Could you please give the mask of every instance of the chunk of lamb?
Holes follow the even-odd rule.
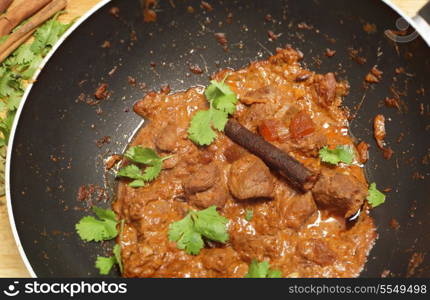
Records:
[[[230,241],[233,248],[237,253],[241,259],[247,262],[251,262],[253,258],[261,261],[268,257],[272,259],[279,257],[280,249],[282,246],[279,239],[275,236],[263,235],[254,235],[241,232],[234,231],[230,233]]]
[[[155,137],[154,142],[157,148],[162,151],[167,152],[172,152],[176,149],[177,145],[178,137],[177,126],[173,124],[168,124],[168,125],[161,129]]]
[[[226,187],[222,183],[218,182],[217,184],[205,191],[194,194],[189,195],[188,200],[189,198],[190,203],[195,206],[203,209],[214,205],[219,208],[223,208],[228,198],[228,191]]]
[[[267,86],[265,86],[260,88],[246,92],[244,96],[240,97],[240,101],[246,105],[250,105],[256,103],[264,103],[268,102],[271,98],[273,98],[276,91],[273,87]]]
[[[351,175],[347,175],[331,170],[322,169],[323,170],[318,180],[312,190],[314,199],[317,205],[334,213],[347,218],[355,214],[361,207],[367,195],[367,186]]]
[[[336,254],[328,245],[324,240],[312,238],[307,240],[302,240],[298,243],[297,247],[297,251],[299,255],[306,259],[306,260],[311,261],[319,265],[324,266],[330,265],[334,263],[336,259]]]
[[[319,132],[315,132],[311,134],[299,139],[290,139],[280,146],[284,151],[289,152],[293,151],[294,152],[298,152],[308,157],[316,157],[319,155],[319,151],[323,146],[327,145],[327,137],[323,134]]]
[[[197,170],[184,183],[184,187],[187,198],[191,204],[201,208],[206,208],[213,205],[222,208],[227,200],[228,192],[226,188],[222,182],[220,182],[220,171],[216,164],[212,164],[206,165],[200,165]]]
[[[306,194],[302,195],[298,195],[293,198],[287,205],[283,207],[283,217],[287,226],[296,230],[300,229],[306,222],[317,210],[316,204],[315,203],[311,192],[307,192]]]
[[[229,189],[232,195],[239,200],[243,200],[259,198],[273,198],[274,181],[269,169],[261,159],[253,155],[246,155],[235,161],[231,166],[228,182]]]
[[[333,73],[328,73],[324,75],[317,75],[314,77],[315,89],[317,93],[318,97],[318,103],[324,107],[328,107],[334,104],[336,97],[336,90],[337,84],[335,76]]]

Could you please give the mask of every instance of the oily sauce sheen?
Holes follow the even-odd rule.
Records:
[[[280,270],[284,277],[354,277],[359,275],[377,236],[373,221],[364,208],[355,224],[347,224],[345,217],[329,207],[317,207],[311,193],[301,194],[290,187],[282,176],[269,169],[258,159],[220,133],[214,143],[207,147],[198,147],[186,137],[191,118],[197,110],[208,108],[201,86],[182,92],[172,94],[151,92],[134,105],[135,112],[149,119],[149,123],[140,130],[130,146],[140,146],[156,149],[160,156],[174,155],[165,161],[161,175],[143,188],[130,188],[126,180],[120,182],[114,209],[121,219],[125,220],[124,230],[120,238],[125,277],[244,277],[252,260],[269,261],[272,268]],[[293,49],[278,49],[276,54],[265,61],[253,62],[246,68],[238,71],[222,70],[213,77],[220,82],[228,74],[226,82],[238,96],[239,100],[234,118],[247,128],[293,156],[309,168],[318,172],[334,171],[354,177],[367,186],[362,167],[356,158],[351,165],[328,166],[320,163],[318,151],[322,146],[350,145],[355,147],[348,133],[347,115],[341,108],[342,97],[349,91],[346,83],[336,81],[334,74],[318,75],[300,66],[301,54]],[[208,241],[198,256],[189,255],[176,247],[176,243],[168,240],[168,228],[171,223],[182,219],[189,210],[202,209],[216,204],[220,214],[229,219],[229,241],[225,244]],[[245,218],[247,210],[253,210],[253,217],[249,222]]]

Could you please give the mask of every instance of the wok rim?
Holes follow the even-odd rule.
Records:
[[[5,186],[6,202],[9,221],[13,236],[21,258],[27,270],[32,278],[38,278],[26,254],[18,233],[13,212],[10,182],[11,160],[12,152],[16,131],[21,115],[23,108],[26,103],[37,78],[48,62],[51,58],[62,45],[67,38],[83,23],[103,7],[113,0],[101,0],[97,4],[75,22],[63,35],[53,47],[47,55],[42,61],[38,69],[33,76],[30,84],[26,88],[16,113],[11,130],[7,150],[5,172]],[[414,18],[407,15],[402,10],[389,0],[380,0],[408,22],[418,33],[430,49],[430,36],[425,36],[426,29],[421,27]]]

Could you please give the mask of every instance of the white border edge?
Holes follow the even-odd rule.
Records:
[[[7,209],[10,226],[20,255],[28,272],[32,278],[38,278],[29,261],[21,243],[17,230],[13,213],[10,189],[10,167],[13,144],[15,134],[20,115],[35,81],[44,67],[57,50],[72,33],[77,28],[97,11],[112,0],[102,0],[98,3],[86,13],[79,18],[62,36],[53,47],[48,54],[42,61],[38,69],[33,76],[32,81],[26,88],[22,99],[16,113],[12,127],[7,151],[5,174],[5,186]]]
[[[12,208],[10,190],[9,186],[10,180],[10,158],[12,154],[13,142],[20,115],[33,85],[35,83],[31,83],[27,87],[16,113],[10,134],[6,160],[5,177],[6,201],[9,221],[14,238],[21,257],[27,270],[33,278],[37,278],[37,277],[27,257],[22,245],[17,231]],[[78,19],[63,35],[49,53],[43,60],[40,66],[33,77],[33,81],[35,81],[43,68],[56,51],[70,34],[85,21],[97,11],[112,0],[102,0],[95,5],[92,9]],[[430,36],[425,35],[426,31],[410,17],[408,16],[389,0],[381,0],[387,5],[401,16],[416,29],[425,42],[430,46]]]

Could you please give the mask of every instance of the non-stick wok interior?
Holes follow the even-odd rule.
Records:
[[[121,1],[117,0],[101,9],[81,25],[64,43],[51,59],[33,87],[21,114],[14,141],[11,165],[11,197],[16,226],[27,256],[37,276],[96,276],[95,256],[108,254],[106,248],[94,243],[83,243],[74,232],[74,224],[85,214],[85,204],[76,200],[79,187],[86,184],[105,185],[103,158],[114,153],[121,153],[141,120],[131,109],[134,102],[144,95],[143,90],[128,83],[128,76],[134,77],[138,83],[144,82],[149,90],[158,90],[161,85],[169,84],[173,91],[208,82],[208,76],[222,67],[241,68],[253,60],[266,58],[278,48],[290,44],[304,53],[304,65],[320,73],[336,71],[338,79],[348,80],[352,88],[344,103],[354,112],[362,101],[358,115],[352,122],[351,129],[354,136],[371,144],[368,172],[369,182],[376,182],[381,189],[391,188],[386,203],[372,211],[378,227],[379,237],[362,275],[377,277],[386,269],[398,276],[406,276],[409,260],[414,252],[425,253],[430,249],[430,182],[425,156],[429,154],[430,101],[416,90],[423,88],[427,96],[430,84],[430,50],[420,38],[412,42],[397,45],[384,36],[384,29],[394,29],[398,15],[381,2],[372,0],[356,1],[333,0],[329,1],[210,1],[215,9],[209,13],[200,7],[200,1],[159,1],[157,23],[143,23],[139,1]],[[372,135],[372,120],[380,112],[387,118],[387,143],[396,152],[391,160],[385,160],[375,144]],[[81,93],[91,98],[100,83],[108,83],[111,96],[97,107],[77,101]],[[363,78],[375,63],[384,73],[381,82],[363,90]],[[402,93],[403,112],[382,105],[384,98],[391,96],[391,85]],[[224,51],[213,36],[217,32],[226,33],[229,51]],[[351,60],[349,47],[358,50],[368,63],[361,65]],[[415,276],[430,276],[429,264],[424,262],[416,271]],[[208,70],[202,75],[192,74],[189,69],[190,62]],[[370,34],[362,29],[365,23],[376,24],[377,32]],[[95,141],[109,135],[111,142],[98,148]],[[120,18],[116,18],[108,12],[113,5],[120,8]],[[330,59],[324,56],[325,48],[337,50],[336,55]],[[281,36],[273,42],[268,41],[268,29]],[[388,225],[393,217],[401,224],[397,231]],[[398,75],[393,79],[396,67],[404,67],[407,74]],[[108,207],[115,196],[111,193],[111,201],[94,204]],[[270,13],[275,22],[265,22],[264,16]],[[101,48],[105,40],[111,43],[111,48]],[[233,14],[232,23],[225,22],[229,13]],[[187,12],[188,5],[196,9],[194,14]],[[397,142],[400,134],[404,134],[403,141]]]

